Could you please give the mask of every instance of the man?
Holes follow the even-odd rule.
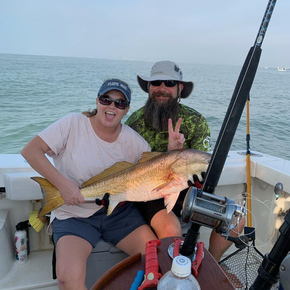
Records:
[[[187,98],[191,93],[194,87],[193,82],[186,82],[182,80],[183,78],[182,72],[178,65],[170,61],[161,61],[154,64],[151,70],[150,77],[142,76],[137,76],[138,83],[142,90],[146,92],[149,96],[145,106],[134,112],[129,118],[126,123],[140,134],[149,144],[152,150],[161,152],[167,151],[168,145],[168,119],[171,118],[174,125],[181,117],[183,122],[179,125],[180,133],[184,135],[185,141],[183,147],[196,149],[206,151],[210,151],[210,132],[208,124],[206,120],[200,113],[193,109],[180,103],[180,98]],[[180,214],[181,205],[187,190],[181,192],[179,200],[173,211],[167,214],[163,199],[144,203],[136,203],[136,205],[149,225],[153,228],[159,239],[171,236],[181,236],[181,227],[178,219],[176,215]],[[219,261],[222,255],[228,248],[231,244],[213,230],[210,240],[210,248],[209,250],[216,260]],[[195,177],[196,181],[200,181]]]
[[[161,61],[153,65],[150,77],[141,76],[137,76],[138,83],[142,90],[150,94],[145,106],[134,112],[125,123],[136,130],[148,142],[151,147],[152,151],[157,151],[162,152],[167,151],[168,137],[168,131],[167,124],[170,117],[175,125],[181,116],[182,122],[180,129],[181,133],[183,133],[186,140],[183,148],[192,148],[205,151],[210,150],[210,131],[206,119],[199,113],[195,110],[179,103],[180,98],[187,98],[191,93],[194,86],[193,82],[188,82],[182,81],[182,73],[180,69],[175,63],[167,61]]]

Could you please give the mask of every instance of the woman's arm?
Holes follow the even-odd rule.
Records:
[[[68,179],[61,174],[51,163],[48,159],[45,154],[51,149],[39,136],[35,136],[22,150],[21,153],[23,157],[27,160],[31,167],[48,180],[55,186],[59,189],[62,197],[67,205],[75,205],[79,203],[83,203],[84,199],[80,192],[78,185],[73,181]]]

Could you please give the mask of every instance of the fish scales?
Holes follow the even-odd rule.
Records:
[[[209,159],[208,157],[205,163],[193,162],[197,160],[192,160],[192,154],[183,154],[187,152],[174,151],[166,154],[163,154],[148,161],[134,166],[134,171],[130,168],[121,173],[116,176],[111,176],[101,182],[97,182],[94,186],[89,195],[95,198],[97,193],[101,194],[101,198],[105,192],[110,192],[110,201],[121,201],[125,200],[130,201],[147,201],[162,198],[174,194],[175,198],[175,202],[180,191],[187,187],[187,180],[192,178],[193,173],[201,174],[199,173],[206,170],[204,166]],[[201,155],[204,156],[204,151]],[[196,166],[191,166],[195,164]]]
[[[124,201],[124,194],[127,201],[140,201],[156,199],[156,196],[151,196],[152,188],[155,188],[169,180],[169,174],[170,170],[169,167],[173,161],[163,156],[161,156],[152,161],[146,161],[150,164],[143,163],[136,165],[133,172],[130,168],[121,173],[116,176],[110,176],[103,181],[97,182],[90,187],[85,188],[81,191],[84,197],[88,200],[91,198],[95,199],[97,196],[102,197],[108,191],[111,195],[110,199]],[[161,193],[157,197],[158,198],[162,197]],[[146,169],[150,165],[150,170]]]

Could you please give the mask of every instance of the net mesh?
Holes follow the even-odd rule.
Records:
[[[261,264],[263,260],[263,255],[256,249],[254,245],[253,245],[243,248],[245,249],[238,250],[223,260],[219,262],[219,264],[225,273],[228,278],[236,289],[249,289],[254,282],[258,274],[258,269]],[[279,289],[279,282],[271,287],[271,290]]]

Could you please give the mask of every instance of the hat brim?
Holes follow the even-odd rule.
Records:
[[[142,90],[148,93],[148,82],[156,80],[175,80],[183,84],[183,86],[184,86],[180,96],[182,98],[187,98],[192,92],[194,88],[194,83],[192,82],[188,82],[182,81],[178,79],[171,76],[161,75],[158,76],[158,75],[150,77],[142,76],[137,75],[137,81]]]

